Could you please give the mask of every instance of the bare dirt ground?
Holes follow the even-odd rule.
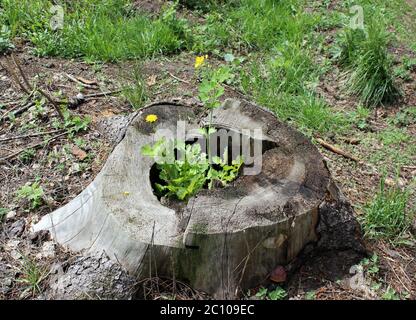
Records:
[[[89,100],[70,111],[73,115],[89,116],[92,120],[89,131],[77,133],[73,138],[64,135],[36,147],[34,155],[28,160],[18,155],[0,163],[0,207],[7,209],[7,214],[1,227],[0,240],[0,274],[3,279],[0,288],[0,299],[20,299],[43,298],[42,289],[47,287],[50,266],[57,262],[69,261],[73,255],[51,243],[47,235],[32,236],[29,231],[30,225],[41,217],[68,202],[89,184],[100,170],[111,150],[111,144],[99,128],[100,121],[115,115],[126,114],[135,111],[121,95],[111,93]],[[118,65],[106,64],[89,64],[80,61],[51,58],[38,58],[31,55],[29,48],[22,44],[14,52],[30,82],[48,92],[60,92],[60,98],[73,97],[81,92],[85,95],[117,90],[125,80],[126,72],[134,66],[131,62]],[[47,137],[53,137],[55,133],[47,135],[42,134],[56,130],[53,125],[58,119],[53,107],[45,103],[43,112],[37,112],[36,105],[16,116],[13,121],[6,119],[6,115],[26,105],[23,91],[3,67],[0,71],[0,104],[6,106],[1,110],[0,135],[0,158],[4,158],[42,142]],[[363,299],[374,298],[365,290],[352,289],[348,282],[351,278],[350,267],[360,261],[362,257],[350,252],[319,254],[290,275],[286,287],[292,299],[303,299],[308,292],[313,291],[315,299]],[[193,72],[194,57],[188,54],[181,54],[172,58],[161,58],[147,62],[142,66],[143,78],[149,93],[146,101],[177,99],[188,99],[195,102],[197,80]],[[359,164],[318,146],[326,159],[332,175],[348,198],[356,207],[357,216],[361,214],[360,206],[368,202],[377,190],[382,174],[375,165]],[[369,240],[366,244],[370,252],[375,252],[379,258],[379,277],[399,293],[408,292],[411,299],[416,298],[416,252],[414,247],[393,247],[388,243]],[[367,159],[381,146],[365,143],[368,132],[378,132],[386,128],[388,117],[399,113],[399,106],[386,109],[376,109],[371,112],[365,131],[358,128],[345,137],[325,137],[329,142],[337,145],[369,163]],[[321,93],[335,110],[353,110],[354,102],[340,93],[337,70],[333,70],[321,83]],[[39,180],[44,189],[43,205],[35,210],[28,210],[27,203],[16,199],[16,191],[26,183]],[[21,256],[37,263],[44,274],[39,285],[39,291],[27,291],[22,270]],[[412,70],[412,80],[405,84],[405,100],[407,105],[415,105],[416,70]],[[400,180],[403,185],[409,185],[416,174],[416,168],[410,166],[401,168]],[[168,295],[172,288],[171,282],[162,280],[158,293],[147,293],[146,298],[160,298]],[[195,298],[204,296],[183,285],[179,285],[177,298]],[[10,56],[0,57],[0,62],[16,71]],[[406,130],[416,138],[416,124],[410,124]],[[228,88],[225,97],[238,96],[238,92]],[[22,137],[42,133],[38,136]],[[353,138],[359,142],[350,143]],[[384,164],[389,165],[389,159]]]

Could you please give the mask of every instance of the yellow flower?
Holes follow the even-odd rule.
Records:
[[[208,55],[204,55],[206,56],[197,56],[195,60],[195,67],[196,69],[203,65],[204,62],[207,58],[208,60]]]
[[[149,114],[148,116],[147,114],[145,121],[151,123],[152,123],[158,120],[158,119],[157,115],[153,114]]]
[[[130,192],[126,191],[124,191],[123,194],[125,196],[129,196],[130,194]]]

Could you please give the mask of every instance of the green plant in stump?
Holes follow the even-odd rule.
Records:
[[[141,151],[143,155],[156,158],[157,167],[160,171],[160,179],[164,181],[165,185],[156,184],[156,188],[159,193],[168,196],[174,196],[180,200],[183,200],[196,194],[204,185],[206,181],[206,172],[209,168],[209,164],[206,158],[205,154],[201,153],[199,144],[185,146],[184,143],[177,142],[176,145],[178,152],[184,152],[184,160],[176,160],[174,157],[174,141],[168,141],[161,139],[152,146],[148,145],[143,146]]]
[[[407,212],[407,204],[410,194],[407,190],[403,191],[398,187],[394,187],[386,188],[384,181],[384,179],[382,179],[379,190],[374,199],[370,204],[365,207],[365,214],[363,218],[363,226],[366,235],[371,238],[383,238],[395,242],[402,242],[411,225],[414,212]]]
[[[42,204],[44,192],[42,187],[40,186],[39,182],[34,182],[31,184],[27,184],[21,187],[17,192],[17,197],[20,201],[20,199],[24,199],[28,201],[29,203],[29,208],[31,209],[35,209],[41,205]]]
[[[236,178],[243,162],[241,158],[232,161],[232,165],[228,165],[227,150],[225,150],[223,158],[213,157],[214,162],[219,168],[218,170],[211,166],[206,154],[201,152],[201,148],[199,144],[187,145],[183,142],[177,141],[168,141],[161,139],[152,146],[148,145],[143,146],[141,150],[143,155],[155,158],[157,167],[160,171],[159,177],[165,184],[155,183],[157,193],[170,197],[174,197],[180,200],[185,200],[194,195],[206,185],[211,189],[215,181],[219,181],[224,187]],[[183,159],[175,159],[175,148],[177,153],[183,155]]]

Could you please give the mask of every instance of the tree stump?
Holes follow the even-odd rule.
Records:
[[[260,128],[263,134],[262,171],[256,175],[241,175],[227,187],[201,191],[186,203],[170,205],[158,199],[153,192],[150,173],[155,160],[141,155],[141,146],[154,142],[156,130],[167,129],[176,132],[178,120],[186,121],[186,131],[202,126],[207,123],[208,117],[203,108],[167,103],[153,104],[139,111],[130,121],[121,140],[115,147],[104,167],[91,184],[78,196],[68,204],[41,219],[34,227],[34,231],[49,230],[56,241],[74,251],[103,252],[126,268],[130,273],[142,278],[153,276],[165,276],[185,281],[195,288],[219,298],[234,298],[240,290],[254,287],[267,279],[271,271],[278,265],[285,265],[295,259],[307,243],[315,243],[324,248],[360,247],[359,229],[353,217],[351,209],[331,180],[329,172],[319,151],[305,136],[281,122],[270,112],[247,101],[227,100],[222,107],[215,110],[213,116],[213,125],[218,128],[227,128],[236,132],[246,129],[254,130]],[[153,123],[146,122],[145,117],[150,114],[157,114],[158,120]]]

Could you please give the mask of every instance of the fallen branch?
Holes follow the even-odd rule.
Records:
[[[115,89],[117,90],[103,92],[92,94],[85,95],[84,98],[87,99],[99,97],[111,95],[122,92],[124,90],[122,89]]]
[[[9,66],[6,66],[6,64],[2,64],[0,61],[0,66],[9,73],[12,78],[14,81],[21,89],[23,91],[27,94],[30,95],[31,93],[20,81],[17,76]]]
[[[50,95],[43,91],[42,89],[38,88],[37,91],[43,95],[53,106],[61,119],[63,121],[65,120],[64,116],[61,110],[60,109],[59,103],[54,100],[53,99]]]
[[[328,150],[340,155],[344,156],[344,157],[354,161],[357,162],[362,162],[358,158],[330,144],[319,138],[314,139],[322,146]]]
[[[188,81],[180,78],[176,76],[170,72],[168,71],[167,73],[173,78],[178,81],[183,83],[191,85],[189,84],[192,84]]]
[[[8,161],[19,155],[21,153],[28,149],[33,149],[38,148],[45,144],[57,139],[58,138],[67,134],[69,132],[64,132],[62,133],[57,135],[39,143],[32,145],[26,147],[12,154],[0,159],[0,163],[3,163]]]
[[[15,111],[13,111],[17,108],[12,108],[12,109],[4,113],[2,117],[0,118],[0,122],[2,122],[8,115],[12,113],[15,116],[19,115],[25,112],[26,111],[36,103],[32,102],[28,102],[20,108]]]
[[[95,89],[97,89],[97,85],[88,84],[79,80],[71,75],[69,74],[65,74],[66,77],[70,80],[86,88]]]
[[[24,82],[28,89],[32,92],[34,91],[32,86],[29,82],[27,78],[25,73],[23,71],[20,64],[15,57],[13,53],[11,55],[12,59],[18,70],[21,76],[22,77]]]
[[[17,136],[1,139],[0,138],[0,142],[5,142],[13,140],[23,139],[25,138],[36,137],[45,135],[52,134],[60,132],[62,132],[62,129],[58,129],[60,130],[55,130],[46,132],[36,133],[24,135]]]
[[[109,96],[123,91],[123,89],[116,89],[118,90],[103,92],[85,95],[81,94],[81,93],[73,97],[72,97],[68,100],[62,100],[58,102],[61,104],[68,105],[68,107],[73,108],[74,108],[85,102],[95,98],[106,96]]]

